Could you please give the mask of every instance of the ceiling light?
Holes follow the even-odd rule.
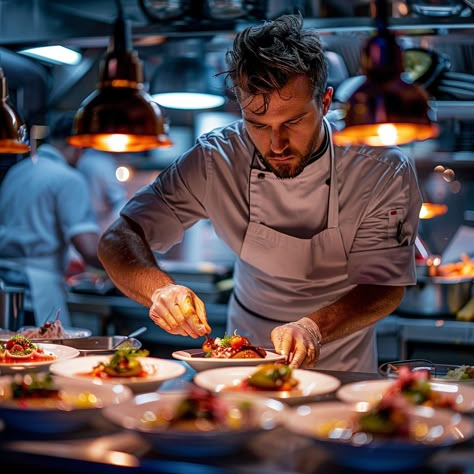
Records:
[[[30,152],[27,136],[27,129],[25,125],[14,108],[8,103],[8,84],[2,68],[0,68],[0,83],[1,93],[0,116],[0,153],[11,154],[18,154]]]
[[[439,128],[431,121],[427,94],[419,85],[407,82],[403,79],[403,62],[402,51],[396,41],[395,35],[387,29],[387,1],[375,0],[372,4],[377,31],[375,35],[369,39],[363,49],[361,66],[366,79],[353,93],[344,105],[345,115],[344,119],[345,127],[334,132],[334,143],[342,146],[351,144],[377,146],[399,145],[434,138],[439,134]]]
[[[76,65],[80,63],[82,56],[79,52],[63,46],[56,45],[54,46],[49,46],[32,48],[19,51],[19,53],[38,59],[47,61],[56,64]]]
[[[168,147],[173,144],[167,133],[167,125],[159,106],[144,89],[142,66],[137,53],[132,49],[130,27],[129,22],[123,18],[122,8],[119,8],[119,15],[116,21],[107,52],[101,64],[98,88],[82,102],[76,114],[72,135],[68,140],[71,145],[115,152],[138,152],[160,147]]]
[[[205,47],[202,40],[187,39],[165,45],[166,56],[164,60],[155,70],[151,81],[150,90],[152,96],[161,106],[172,109],[191,110],[202,110],[218,108],[224,104],[226,100],[223,90],[223,80],[215,77],[216,72],[206,61]]]

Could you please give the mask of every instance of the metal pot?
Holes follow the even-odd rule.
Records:
[[[420,276],[416,285],[407,287],[404,297],[395,313],[401,313],[414,316],[455,317],[457,312],[470,300],[473,280],[471,277],[455,278]]]

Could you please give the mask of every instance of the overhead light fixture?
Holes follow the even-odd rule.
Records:
[[[119,14],[114,26],[114,30],[106,54],[101,63],[98,88],[82,102],[76,114],[72,135],[68,138],[69,145],[114,152],[138,152],[160,147],[168,147],[173,144],[167,133],[168,126],[158,105],[144,89],[142,65],[137,53],[132,49],[130,23],[124,19],[121,5],[118,1]]]
[[[350,144],[377,146],[400,145],[416,141],[421,141],[436,137],[439,133],[439,128],[430,120],[430,109],[426,92],[418,84],[406,82],[403,76],[404,69],[402,52],[394,34],[387,28],[388,6],[386,0],[374,0],[371,5],[377,31],[367,42],[362,50],[361,67],[365,77],[363,83],[353,92],[344,105],[345,116],[344,118],[345,126],[340,130],[335,131],[333,136],[335,144],[345,146]]]
[[[52,46],[48,46],[25,49],[18,52],[24,55],[45,61],[55,64],[76,65],[80,63],[82,56],[78,51],[59,45]]]
[[[214,76],[215,72],[206,61],[206,54],[203,40],[188,39],[171,42],[165,46],[165,60],[155,69],[150,86],[150,91],[154,100],[161,106],[172,109],[189,110],[199,110],[214,109],[223,105],[226,100],[222,86]]]
[[[27,129],[25,125],[17,112],[8,102],[8,98],[9,94],[8,89],[8,84],[2,68],[0,68],[0,81],[1,93],[0,116],[0,153],[11,154],[17,154],[26,153],[30,151],[27,134]]]

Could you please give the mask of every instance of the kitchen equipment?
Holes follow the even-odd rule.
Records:
[[[123,345],[126,341],[127,341],[141,334],[147,330],[148,328],[145,326],[143,326],[134,331],[133,331],[127,335],[124,339],[118,341],[112,346],[112,350],[116,350],[120,347],[127,347]]]
[[[458,310],[464,306],[471,299],[472,281],[472,277],[441,277],[419,276],[416,285],[407,287],[404,297],[399,306],[395,312],[413,316],[442,317],[455,317]]]
[[[115,350],[114,348],[122,344],[126,340],[126,336],[93,336],[95,337],[62,339],[61,344],[77,349],[82,356],[93,355],[112,354]],[[127,340],[127,347],[135,349],[140,349],[142,345],[140,341],[130,336]]]

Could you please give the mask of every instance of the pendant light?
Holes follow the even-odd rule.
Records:
[[[0,68],[0,81],[1,93],[0,116],[0,153],[11,154],[17,154],[26,153],[30,151],[27,138],[27,130],[25,125],[14,108],[8,103],[8,84],[2,68]]]
[[[377,33],[369,39],[362,50],[361,65],[365,80],[353,93],[344,105],[345,113],[345,127],[341,130],[335,131],[333,136],[335,144],[344,146],[353,144],[376,146],[399,145],[434,138],[439,134],[439,129],[431,120],[427,94],[419,85],[405,81],[403,77],[404,68],[402,52],[393,33],[387,29],[388,6],[386,0],[374,0],[371,5]]]
[[[117,152],[138,152],[160,147],[168,147],[173,144],[167,133],[167,125],[160,108],[144,89],[142,66],[137,53],[132,49],[130,23],[124,19],[122,6],[118,0],[118,15],[107,52],[101,63],[98,88],[84,100],[76,114],[72,134],[68,141],[71,146],[94,148],[99,150]]]

